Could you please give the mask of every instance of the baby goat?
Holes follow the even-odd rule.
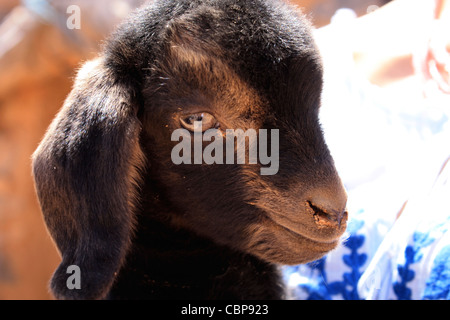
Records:
[[[98,58],[86,64],[79,72],[73,89],[33,156],[33,172],[38,196],[46,224],[63,258],[51,281],[51,291],[60,299],[144,298],[283,299],[283,288],[277,265],[282,264],[298,264],[317,259],[335,247],[346,227],[346,194],[325,142],[318,119],[322,82],[321,60],[311,35],[309,23],[293,7],[280,1],[244,0],[163,0],[153,2],[136,11],[108,40]],[[214,129],[219,133],[214,139],[225,139],[226,129],[279,130],[279,170],[274,175],[261,175],[262,164],[175,164],[171,159],[171,151],[178,142],[170,138],[176,129],[183,128],[193,135],[194,120],[203,120],[201,130]],[[81,288],[67,286],[68,268],[73,265],[80,269]]]

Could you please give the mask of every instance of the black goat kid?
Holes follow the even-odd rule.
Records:
[[[138,10],[110,37],[98,58],[88,63],[80,70],[73,89],[33,156],[33,172],[38,196],[47,227],[62,255],[62,261],[52,279],[51,288],[56,297],[64,299],[143,298],[280,299],[284,296],[277,265],[304,263],[318,258],[337,246],[346,225],[346,195],[323,137],[318,118],[322,81],[322,66],[308,23],[293,7],[280,1],[241,0],[156,1]],[[226,164],[175,164],[171,156],[177,141],[172,141],[172,133],[181,127],[194,137],[191,120],[203,120],[201,130],[214,129],[218,140],[225,139],[227,129],[279,130],[279,141],[270,141],[269,146],[277,145],[279,170],[273,175],[261,175],[262,163]],[[67,287],[68,268],[73,265],[80,267],[81,289]]]

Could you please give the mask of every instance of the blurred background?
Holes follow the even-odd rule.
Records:
[[[70,90],[76,70],[83,62],[95,56],[98,51],[101,40],[134,8],[141,4],[143,0],[56,0],[52,1],[38,0],[1,0],[0,5],[0,299],[53,299],[48,290],[48,282],[60,259],[55,247],[45,228],[36,197],[31,176],[30,159],[46,129],[59,109]],[[358,17],[374,10],[388,2],[383,0],[298,0],[293,2],[304,8],[316,27],[326,26],[338,8],[352,8]],[[68,28],[69,18],[77,12],[68,10],[72,4],[80,8],[80,25],[72,29]]]

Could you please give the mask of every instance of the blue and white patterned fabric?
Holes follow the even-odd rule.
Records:
[[[417,99],[417,95],[399,95],[374,86],[358,75],[353,64],[351,43],[344,38],[345,28],[351,27],[352,13],[347,11],[332,23],[337,43],[330,43],[330,36],[321,43],[320,30],[317,34],[318,42],[324,58],[325,80],[321,120],[327,141],[349,195],[349,220],[347,232],[341,245],[322,259],[305,265],[284,267],[284,276],[291,299],[400,299],[450,299],[450,164],[447,164],[450,154],[450,97],[441,96],[437,99]]]

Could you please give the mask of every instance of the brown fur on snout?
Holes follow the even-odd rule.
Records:
[[[128,19],[107,41],[99,59],[81,70],[71,93],[34,155],[33,168],[37,192],[46,224],[62,255],[62,262],[54,274],[51,287],[56,297],[65,299],[124,298],[177,298],[278,299],[284,296],[277,264],[304,263],[318,258],[335,247],[345,229],[345,209],[346,195],[323,137],[318,118],[322,80],[322,65],[306,19],[293,8],[281,1],[208,0],[204,1],[161,1],[144,6]],[[171,139],[172,132],[183,127],[183,118],[204,113],[210,115],[220,135],[216,139],[226,139],[226,129],[279,130],[279,167],[275,175],[261,175],[262,164],[175,164],[171,158],[171,151],[177,143]],[[72,290],[66,286],[69,265],[80,266],[83,288]],[[275,141],[268,142],[269,151]]]

